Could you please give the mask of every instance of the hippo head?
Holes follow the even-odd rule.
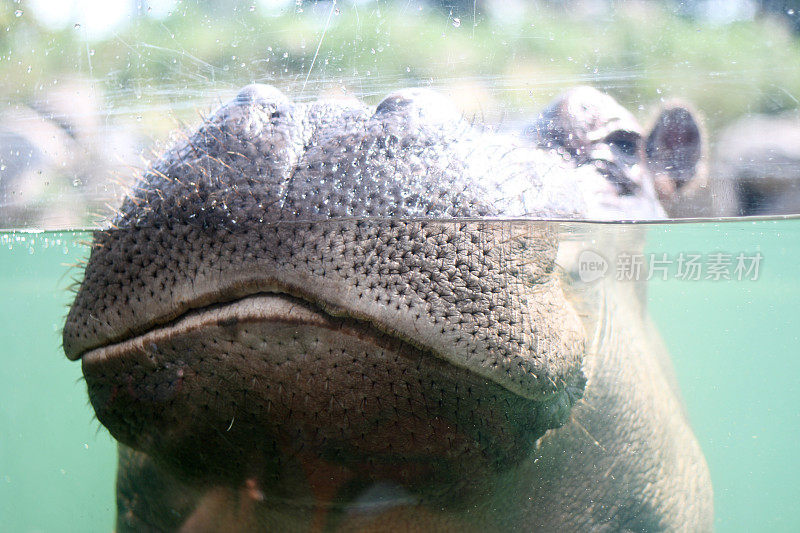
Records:
[[[210,487],[244,487],[249,498],[269,508],[342,509],[376,487],[392,487],[433,507],[469,506],[493,490],[493,480],[529,459],[534,441],[565,423],[584,393],[587,340],[583,324],[565,292],[557,262],[558,236],[548,224],[499,224],[490,220],[519,217],[546,219],[663,217],[649,173],[631,171],[643,149],[632,116],[600,120],[565,136],[563,123],[548,147],[480,130],[467,123],[445,98],[426,90],[410,89],[389,94],[375,109],[348,100],[294,103],[272,87],[252,85],[242,91],[152,165],[128,195],[108,230],[95,232],[89,264],[64,328],[64,350],[71,360],[81,359],[92,406],[113,437],[198,494]],[[149,482],[121,470],[120,498],[131,503]],[[259,524],[288,525],[272,517]]]
[[[591,166],[603,180],[596,179],[595,186],[589,189],[592,200],[599,204],[595,210],[601,219],[658,218],[653,212],[656,197],[670,216],[687,215],[680,203],[686,201],[685,195],[696,196],[698,190],[705,187],[704,150],[704,133],[695,112],[683,102],[671,101],[665,104],[658,114],[650,131],[646,135],[633,115],[610,96],[585,85],[568,90],[557,98],[539,115],[538,119],[527,131],[528,136],[541,147],[556,149],[573,160],[577,166]],[[697,208],[698,214],[704,214],[701,208]]]

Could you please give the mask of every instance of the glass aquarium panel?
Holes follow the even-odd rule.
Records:
[[[588,528],[594,513],[630,530],[713,527],[718,531],[795,530],[800,523],[796,360],[800,170],[800,2],[763,0],[395,0],[10,0],[0,4],[0,316],[5,322],[0,407],[0,518],[8,531],[134,531],[155,524],[165,529],[225,526],[244,531],[262,527],[338,531],[391,523],[426,529]],[[264,369],[255,353],[288,359]],[[683,498],[706,511],[691,517]],[[642,483],[649,460],[659,474]],[[538,512],[564,505],[564,514]]]

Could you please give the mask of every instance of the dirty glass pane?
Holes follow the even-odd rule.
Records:
[[[612,95],[648,127],[662,102],[683,98],[701,112],[710,140],[706,165],[714,195],[709,209],[684,209],[679,216],[795,213],[796,109],[800,76],[794,12],[752,2],[612,2],[598,1],[544,2],[290,2],[280,1],[212,2],[36,1],[3,4],[2,69],[3,108],[0,187],[2,227],[64,228],[99,224],[117,202],[125,184],[161,149],[196,126],[203,115],[232,97],[241,86],[252,82],[273,84],[296,101],[309,101],[322,96],[355,97],[373,105],[394,89],[409,86],[433,87],[448,96],[468,119],[514,133],[523,133],[549,101],[566,88],[587,83]]]
[[[225,446],[259,425],[236,409],[215,410],[215,433],[198,432],[196,410],[165,423],[166,407],[198,368],[189,357],[168,360],[157,383],[138,377],[114,385],[64,357],[102,360],[115,350],[156,361],[177,329],[217,311],[215,340],[245,337],[265,345],[281,341],[308,356],[315,351],[290,331],[244,331],[252,307],[306,324],[325,319],[402,354],[432,353],[472,374],[465,382],[427,366],[422,374],[439,396],[409,394],[398,431],[378,423],[357,442],[380,471],[367,479],[331,468],[330,464],[312,463],[331,486],[312,476],[301,453],[329,437],[321,423],[285,427],[296,439],[258,436],[289,448],[318,505],[300,514],[311,531],[380,526],[375,517],[418,528],[501,529],[527,524],[587,527],[606,509],[618,528],[658,531],[683,520],[681,490],[658,484],[673,474],[696,480],[693,502],[713,499],[714,511],[688,530],[712,524],[718,531],[791,530],[797,525],[797,372],[794,297],[800,288],[796,272],[800,179],[800,4],[791,0],[336,0],[6,0],[0,6],[0,306],[6,337],[0,404],[0,516],[11,531],[137,530],[148,511],[160,527],[289,527],[297,517],[234,522],[228,501],[299,503],[291,475],[277,474],[280,499],[264,487],[266,467]],[[248,188],[247,145],[218,142],[231,118],[271,91],[241,88],[253,84],[271,85],[284,95],[259,128],[285,120],[290,106],[292,127],[270,138],[266,167],[290,152],[307,158],[287,171],[294,183],[315,183],[275,197]],[[585,484],[538,485],[532,493],[514,483],[547,470],[553,479],[627,480],[623,466],[664,453],[676,461],[658,463],[654,480],[592,505],[546,515],[550,494],[580,494]],[[581,376],[612,382],[634,398],[653,383],[672,399],[660,402],[645,427],[675,437],[648,447],[606,436],[603,427],[636,427],[651,405],[643,400],[622,423]],[[116,500],[117,449],[106,427],[121,441],[158,452],[169,476],[135,453],[121,453],[121,472],[136,472],[130,494],[151,482],[178,489]],[[392,396],[397,373],[423,371],[400,365],[380,393],[318,409],[338,422]],[[636,378],[637,357],[604,373],[580,357],[620,351],[656,361],[656,378]],[[150,401],[146,410],[121,417],[146,421],[127,434],[103,408],[131,399]],[[406,433],[436,461],[376,452]],[[555,428],[577,443],[568,469],[543,434]],[[371,158],[379,152],[397,163],[396,179],[372,182]],[[335,102],[332,124],[357,124],[313,133],[318,100]],[[542,357],[507,365],[494,358],[510,342]],[[170,462],[205,465],[218,476],[197,484]],[[336,372],[318,361],[295,374],[327,391],[313,371]],[[441,442],[468,455],[479,445],[482,461],[452,461]],[[408,122],[369,119],[409,105]],[[269,413],[276,398],[258,388],[262,403],[236,398]],[[509,406],[477,421],[468,418],[493,401]],[[503,474],[488,488],[479,481],[487,464]],[[670,421],[686,412],[687,434],[669,432]],[[459,335],[482,320],[489,324],[464,345]],[[223,195],[203,188],[237,174]],[[233,205],[258,206],[264,217],[233,213]],[[181,340],[196,353],[212,335]],[[444,487],[460,487],[474,499],[451,498]],[[510,459],[535,448],[524,468]],[[355,138],[370,151],[346,155]],[[491,387],[470,396],[463,383]],[[171,438],[185,430],[196,446]],[[235,493],[205,490],[235,484]],[[436,296],[413,300],[432,285]],[[370,306],[348,308],[369,295]],[[92,249],[94,266],[83,272]]]

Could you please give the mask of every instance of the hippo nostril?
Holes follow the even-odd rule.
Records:
[[[436,91],[423,88],[409,88],[395,91],[386,96],[377,106],[375,110],[375,116],[390,115],[400,115],[409,120],[416,120],[429,126],[459,122],[461,118],[461,113],[451,101]]]
[[[256,105],[276,107],[289,102],[288,98],[279,90],[271,85],[261,84],[250,84],[241,89],[237,95],[235,100],[236,104],[241,106]]]

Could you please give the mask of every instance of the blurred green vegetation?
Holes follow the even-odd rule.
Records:
[[[134,17],[103,40],[91,40],[80,26],[54,30],[42,26],[22,3],[5,2],[0,9],[0,73],[0,95],[9,102],[34,102],[65,77],[89,78],[105,97],[103,113],[132,115],[158,123],[167,108],[182,120],[213,104],[214,98],[252,81],[273,83],[299,99],[310,99],[321,93],[346,92],[373,102],[394,88],[411,85],[432,85],[450,91],[465,110],[492,119],[532,113],[563,88],[586,82],[608,91],[645,119],[653,102],[677,96],[689,100],[706,115],[712,130],[746,112],[775,112],[796,107],[800,96],[800,44],[787,25],[769,17],[715,26],[682,16],[657,2],[621,2],[611,11],[588,18],[537,2],[505,17],[479,12],[462,20],[443,9],[409,2],[310,3],[273,13],[258,3],[236,2],[213,8],[184,1],[162,19],[145,14]]]

